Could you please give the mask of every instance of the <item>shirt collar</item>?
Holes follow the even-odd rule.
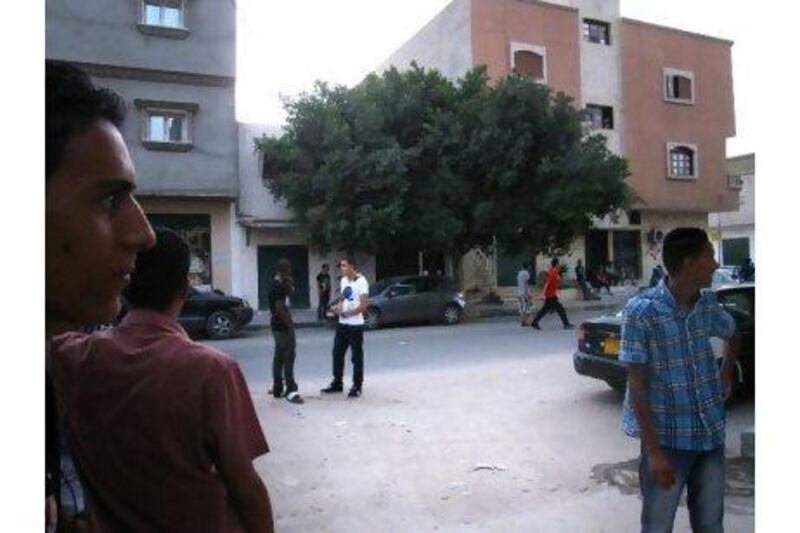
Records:
[[[695,309],[701,300],[702,292],[698,292],[697,298],[689,311],[682,311],[678,305],[674,297],[669,288],[668,282],[669,278],[665,275],[656,287],[656,294],[658,298],[669,306],[675,311],[681,313],[688,313]]]
[[[166,313],[145,309],[131,309],[122,319],[120,326],[154,326],[168,331],[186,335],[185,331],[175,319]]]

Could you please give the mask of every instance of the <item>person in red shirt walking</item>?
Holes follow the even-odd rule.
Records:
[[[571,329],[575,327],[569,322],[563,305],[559,302],[558,295],[560,276],[558,270],[559,261],[556,257],[551,260],[551,265],[546,274],[545,282],[543,291],[545,299],[544,305],[538,312],[531,323],[531,327],[538,330],[540,329],[539,324],[540,319],[550,312],[556,311],[559,315],[565,329]]]

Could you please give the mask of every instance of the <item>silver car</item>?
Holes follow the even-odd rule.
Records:
[[[373,329],[388,324],[408,322],[437,321],[450,325],[460,322],[466,303],[463,293],[458,291],[450,278],[442,276],[403,276],[383,279],[371,287],[368,307],[364,315],[366,328]]]

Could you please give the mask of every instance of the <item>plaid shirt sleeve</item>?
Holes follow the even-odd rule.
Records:
[[[734,334],[736,330],[736,325],[733,318],[716,299],[716,297],[713,293],[708,296],[713,300],[710,302],[711,336],[726,339],[730,339]]]
[[[632,300],[626,307],[624,313],[624,319],[621,331],[621,340],[619,356],[619,360],[626,363],[645,364],[649,363],[649,330],[648,325],[643,316],[641,303]]]

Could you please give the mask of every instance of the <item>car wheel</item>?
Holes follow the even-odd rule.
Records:
[[[229,311],[216,311],[209,316],[206,322],[206,332],[209,338],[216,340],[231,338],[236,328],[234,317]]]
[[[372,330],[377,329],[380,325],[380,310],[375,307],[368,307],[364,312],[365,329]]]
[[[448,304],[445,308],[443,314],[443,322],[448,325],[454,325],[459,323],[461,318],[462,311],[461,307],[455,304]]]

